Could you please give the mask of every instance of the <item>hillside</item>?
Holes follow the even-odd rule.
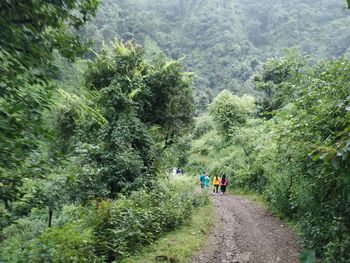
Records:
[[[325,59],[343,55],[350,56],[350,32],[348,28],[350,20],[349,10],[345,10],[345,3],[341,0],[322,0],[318,1],[304,0],[265,0],[259,1],[247,0],[243,1],[235,0],[228,1],[222,0],[195,0],[187,1],[183,0],[165,1],[135,0],[103,0],[98,10],[95,20],[84,29],[84,36],[93,38],[98,49],[104,41],[108,41],[116,37],[126,40],[133,39],[145,46],[147,50],[147,56],[153,58],[158,54],[162,53],[171,58],[183,58],[187,69],[196,73],[195,88],[196,92],[195,99],[202,105],[207,104],[212,99],[212,94],[226,88],[238,94],[247,93],[254,93],[250,83],[250,78],[260,64],[268,58],[282,55],[286,48],[296,47],[306,54],[312,54],[313,59]]]

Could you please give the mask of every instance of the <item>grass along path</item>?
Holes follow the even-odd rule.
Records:
[[[135,255],[122,261],[122,263],[142,263],[165,262],[170,262],[183,263],[188,262],[193,255],[201,249],[207,238],[207,236],[213,222],[213,208],[211,204],[207,206],[198,208],[194,214],[192,219],[188,224],[181,227],[174,231],[167,234],[158,240],[153,244],[146,247]]]

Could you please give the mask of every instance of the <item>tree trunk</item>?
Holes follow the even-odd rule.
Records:
[[[243,146],[242,148],[247,158],[248,156],[249,158],[249,155],[245,148]]]
[[[49,214],[48,223],[48,227],[51,227],[52,226],[52,222],[53,210],[51,206],[49,206]]]

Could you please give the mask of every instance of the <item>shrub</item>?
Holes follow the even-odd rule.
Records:
[[[192,134],[193,134],[193,139],[197,139],[199,138],[206,133],[213,129],[213,121],[211,117],[207,114],[204,115],[197,118],[196,119],[196,126]]]
[[[167,183],[158,182],[154,184],[152,190],[142,190],[135,192],[128,198],[121,196],[117,201],[104,201],[98,205],[96,216],[95,237],[97,255],[107,258],[108,261],[118,260],[135,252],[143,245],[152,243],[158,237],[163,233],[173,229],[190,218],[194,207],[205,203],[205,197],[193,191],[193,187],[187,180]]]
[[[94,254],[93,239],[91,228],[85,228],[83,224],[79,224],[79,220],[78,222],[66,224],[62,227],[54,227],[50,228],[41,235],[35,240],[30,243],[26,250],[25,257],[24,256],[26,262],[89,262],[93,261],[98,262]]]
[[[1,256],[1,260],[4,260],[4,262],[23,262],[24,250],[30,241],[40,235],[45,228],[47,224],[44,219],[38,218],[26,218],[18,220],[13,224],[3,230],[4,240],[1,246],[0,252]]]
[[[43,232],[45,221],[40,226],[38,232],[28,228],[35,226],[32,222],[23,221],[20,225],[27,225],[28,230],[22,234],[18,225],[12,226],[7,230],[8,238],[3,242],[5,246],[2,250],[6,262],[110,262],[124,258],[138,250],[142,246],[151,243],[164,233],[173,229],[189,220],[195,207],[207,204],[209,197],[203,193],[194,192],[194,186],[190,179],[183,179],[175,179],[169,182],[158,181],[153,183],[151,187],[133,192],[128,197],[120,195],[117,200],[108,200],[96,201],[86,208],[71,206],[66,206],[61,216],[58,220],[59,226],[48,228]]]

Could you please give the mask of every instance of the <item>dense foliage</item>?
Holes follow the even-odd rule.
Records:
[[[125,45],[117,42],[112,51],[104,50],[94,62],[89,64],[86,74],[86,85],[93,97],[91,99],[105,123],[100,123],[94,119],[90,119],[85,116],[79,120],[79,118],[73,118],[68,126],[73,127],[75,122],[80,123],[74,128],[72,139],[86,171],[79,175],[77,185],[84,193],[97,197],[114,197],[117,193],[129,190],[148,182],[157,170],[156,156],[160,157],[164,149],[175,142],[181,133],[191,125],[193,109],[192,96],[190,85],[190,77],[184,73],[182,65],[176,61],[169,62],[157,61],[153,66],[143,61],[143,48],[130,42]],[[72,108],[65,113],[66,119],[61,121],[67,122],[77,109]]]
[[[230,177],[232,189],[251,189],[263,194],[276,212],[282,216],[297,222],[303,236],[304,246],[316,250],[318,256],[322,257],[324,262],[346,262],[350,257],[348,248],[350,237],[349,233],[350,211],[349,201],[350,141],[350,110],[349,83],[350,61],[343,58],[319,63],[310,67],[306,60],[293,52],[289,52],[286,57],[267,61],[255,78],[256,87],[263,90],[267,95],[257,103],[255,118],[247,115],[244,123],[239,124],[237,115],[245,110],[244,103],[247,99],[236,97],[224,90],[209,107],[209,114],[215,119],[214,123],[208,116],[200,117],[200,126],[216,126],[202,133],[193,143],[190,164],[196,167],[206,167],[214,174],[226,174]],[[231,99],[240,101],[241,105],[231,103]]]
[[[84,207],[78,206],[66,206],[58,220],[58,225],[45,230],[41,220],[33,216],[25,221],[19,221],[17,225],[10,226],[4,230],[6,239],[1,250],[5,262],[112,262],[126,257],[131,254],[136,254],[141,247],[154,241],[157,237],[190,219],[194,208],[208,203],[208,196],[195,192],[191,183],[186,179],[167,182],[154,182],[151,188],[137,191],[128,196],[119,196],[118,200],[106,200],[99,202],[93,202],[88,206]],[[41,232],[35,239],[27,233],[37,234]]]
[[[51,1],[16,1],[8,0],[0,3],[0,114],[0,197],[8,208],[11,202],[19,198],[20,194],[19,188],[23,182],[24,178],[31,177],[22,170],[23,166],[31,167],[36,166],[35,158],[30,157],[33,150],[37,148],[40,140],[47,135],[43,121],[43,110],[49,108],[52,86],[51,80],[54,74],[54,69],[52,62],[54,50],[69,59],[73,59],[87,48],[77,34],[71,31],[79,29],[94,15],[97,5],[96,0],[87,0],[81,1],[73,0]]]
[[[166,182],[165,171],[174,166],[195,170],[208,169],[212,174],[228,174],[232,188],[253,190],[262,194],[278,214],[297,223],[303,237],[304,245],[325,262],[349,262],[350,230],[350,179],[350,103],[349,18],[349,11],[337,0],[322,1],[300,0],[283,1],[193,0],[156,1],[144,0],[103,0],[97,10],[98,0],[69,0],[49,1],[3,0],[0,6],[0,262],[116,262],[186,221],[195,207],[207,202],[207,197],[194,192],[190,182]],[[301,52],[291,49],[281,58],[276,58],[284,49],[295,45]],[[195,108],[197,108],[197,124],[190,136]],[[95,50],[89,49],[90,36],[94,41]],[[195,87],[194,95],[191,88],[192,79]]]
[[[0,115],[0,227],[1,259],[10,262],[37,261],[89,261],[95,258],[94,250],[101,240],[90,243],[98,222],[85,223],[85,213],[92,212],[91,202],[107,203],[106,198],[125,200],[134,191],[141,188],[148,193],[156,185],[152,183],[157,176],[163,178],[163,167],[169,165],[165,156],[192,124],[193,109],[191,83],[191,74],[185,72],[180,61],[170,61],[160,58],[150,62],[144,61],[144,48],[132,42],[116,42],[95,53],[95,58],[90,61],[77,58],[89,49],[76,33],[93,16],[97,7],[97,1],[91,0],[81,1],[66,0],[62,1],[6,1],[0,4],[1,9],[0,56]],[[152,240],[171,227],[182,223],[192,210],[194,197],[180,194],[175,199],[175,190],[166,190],[168,186],[164,186],[162,194],[178,203],[179,197],[188,212],[181,211],[181,216],[166,212],[168,217],[159,219],[165,222],[149,239]],[[144,212],[152,209],[145,193]],[[146,225],[145,229],[151,236],[151,226]]]
[[[206,105],[211,102],[213,95],[224,89],[228,89],[240,95],[245,93],[252,94],[258,94],[252,88],[251,77],[257,69],[260,64],[268,58],[282,55],[286,48],[297,47],[304,53],[311,54],[316,58],[330,58],[343,55],[349,56],[349,35],[348,25],[350,20],[349,11],[345,9],[345,1],[333,0],[314,1],[310,0],[293,0],[289,1],[281,0],[274,1],[268,0],[257,1],[249,0],[242,1],[238,0],[174,0],[170,1],[134,0],[105,0],[101,4],[94,21],[85,28],[84,35],[93,38],[97,46],[101,46],[104,41],[118,37],[125,40],[134,39],[145,46],[148,57],[164,55],[174,59],[183,58],[187,70],[196,72],[195,84],[195,99],[200,110],[204,110]]]
[[[141,187],[152,187],[152,182],[166,161],[162,156],[192,124],[193,104],[190,84],[191,76],[183,71],[181,63],[177,61],[158,60],[151,64],[143,60],[143,48],[131,42],[125,44],[118,42],[110,47],[106,47],[94,61],[82,63],[85,81],[78,81],[84,86],[64,88],[69,82],[55,81],[61,88],[56,93],[55,104],[51,106],[51,111],[42,113],[46,121],[45,125],[50,131],[51,136],[44,139],[33,158],[39,162],[36,177],[23,178],[23,184],[19,189],[22,194],[19,199],[13,201],[7,206],[2,206],[1,222],[3,227],[20,222],[28,223],[33,215],[39,213],[40,227],[32,229],[30,225],[27,234],[28,241],[36,239],[27,260],[42,260],[42,250],[46,247],[51,251],[56,246],[60,247],[67,242],[66,251],[60,250],[52,255],[48,253],[49,260],[68,260],[60,257],[60,252],[79,261],[82,255],[93,258],[90,248],[80,243],[91,236],[90,228],[84,228],[84,224],[67,224],[62,226],[65,233],[71,233],[71,238],[61,237],[61,232],[56,229],[34,238],[45,230],[44,225],[55,226],[64,214],[64,209],[70,204],[88,205],[92,200],[102,200],[106,198],[122,198],[118,195],[123,192],[127,195]],[[6,242],[21,243],[14,234],[14,241],[5,228],[3,234]],[[144,200],[145,211],[153,204]],[[170,220],[178,220],[171,213],[167,212]],[[64,74],[79,74],[75,67],[71,67],[72,73]],[[152,231],[147,227],[144,231]]]

